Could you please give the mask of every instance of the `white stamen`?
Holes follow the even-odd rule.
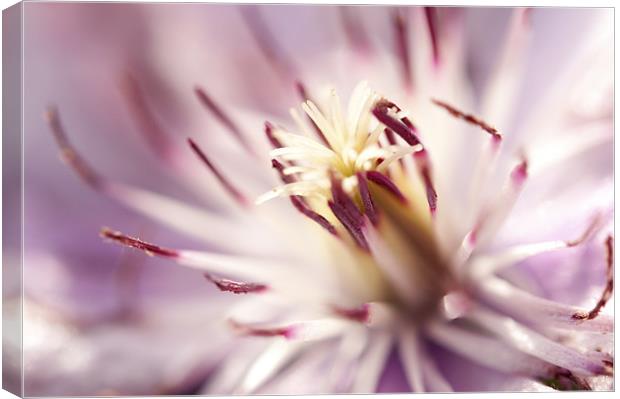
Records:
[[[300,116],[295,110],[291,110],[291,115],[305,136],[288,133],[279,129],[274,131],[274,136],[285,146],[270,151],[270,156],[285,161],[294,161],[297,165],[285,167],[283,174],[288,175],[296,175],[297,182],[286,184],[262,195],[256,200],[257,204],[282,196],[291,195],[329,197],[329,188],[330,174],[334,173],[337,177],[346,179],[361,171],[377,170],[384,173],[393,162],[409,154],[421,150],[422,146],[389,145],[382,148],[377,144],[384,127],[378,121],[371,130],[372,108],[379,98],[363,81],[354,90],[347,109],[346,122],[343,117],[338,96],[332,89],[329,102],[330,118],[326,117],[313,102],[307,101],[302,104],[302,108],[319,129],[329,144],[329,148],[317,141],[307,129]],[[314,186],[310,184],[297,184],[313,182]],[[352,188],[355,181],[347,187]],[[380,159],[383,161],[377,166]]]

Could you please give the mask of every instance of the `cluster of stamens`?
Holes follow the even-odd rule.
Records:
[[[338,96],[332,91],[328,105],[329,113],[322,112],[314,102],[307,100],[301,105],[310,123],[309,127],[295,110],[291,110],[291,115],[304,135],[294,134],[267,122],[266,134],[273,148],[270,154],[273,166],[277,171],[283,184],[262,195],[255,202],[259,204],[280,196],[290,196],[295,207],[333,233],[337,230],[328,221],[329,217],[323,216],[309,204],[325,203],[334,216],[344,227],[359,247],[367,251],[368,247],[360,230],[366,216],[374,225],[378,220],[377,211],[374,206],[368,186],[369,182],[382,188],[402,201],[406,201],[405,197],[390,177],[390,167],[397,161],[401,163],[400,173],[404,172],[402,158],[412,153],[427,193],[429,208],[434,213],[436,206],[436,194],[433,186],[427,154],[416,133],[416,128],[405,113],[395,104],[375,94],[363,81],[353,91],[345,116],[342,112]],[[305,89],[300,85],[300,94],[307,96]],[[400,143],[395,137],[400,137],[404,143]],[[351,198],[359,198],[358,204]]]
[[[267,134],[274,148],[270,153],[271,157],[284,167],[279,171],[285,184],[274,189],[257,199],[258,204],[276,197],[286,195],[295,195],[307,197],[316,196],[331,198],[331,183],[333,179],[341,180],[345,190],[350,193],[358,184],[358,173],[373,171],[384,173],[393,162],[409,154],[422,150],[422,146],[412,140],[414,129],[406,117],[402,117],[403,122],[393,115],[400,110],[392,104],[380,99],[363,82],[355,89],[345,118],[342,113],[337,95],[333,91],[330,97],[330,117],[326,117],[312,101],[305,101],[302,107],[314,126],[321,132],[320,138],[326,141],[322,144],[313,139],[314,135],[295,110],[291,110],[291,115],[305,135],[292,134],[283,129],[267,124]],[[405,138],[407,145],[400,145],[393,142],[386,146],[382,146],[379,140],[384,131],[389,129],[372,116],[379,114],[383,120],[387,119],[398,127],[398,134]]]

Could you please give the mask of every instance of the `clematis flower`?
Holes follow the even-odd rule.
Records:
[[[247,88],[225,73],[186,83],[195,76],[170,67],[188,54],[160,50],[155,57],[175,72],[170,79],[202,113],[191,113],[187,137],[169,136],[152,109],[140,75],[128,70],[120,83],[128,109],[163,168],[206,199],[203,208],[163,194],[165,187],[152,191],[108,177],[104,167],[73,145],[72,116],[61,108],[49,107],[46,118],[65,162],[87,187],[204,245],[179,247],[138,237],[139,232],[103,227],[99,234],[106,240],[196,271],[195,279],[214,286],[227,299],[192,304],[191,328],[200,330],[200,354],[214,359],[201,392],[215,394],[373,392],[379,390],[426,392],[477,390],[611,389],[613,370],[613,322],[609,301],[613,293],[613,248],[611,186],[612,142],[610,12],[596,12],[598,24],[554,87],[538,81],[535,88],[524,82],[554,60],[527,58],[537,39],[537,18],[561,19],[561,10],[513,9],[493,68],[481,83],[466,73],[471,60],[465,33],[477,10],[421,8],[306,8],[338,34],[321,43],[320,51],[298,50],[287,36],[286,8],[241,6],[233,10],[250,41],[234,44],[262,63]],[[162,43],[192,34],[191,26],[175,31],[164,24],[155,31]],[[176,23],[191,16],[183,6],[150,11],[154,21],[161,12]],[[246,88],[249,99],[243,104],[215,95],[230,83],[234,91]],[[156,338],[164,327],[178,334],[182,325],[156,323],[149,330]],[[200,116],[212,122],[208,134],[201,133]],[[252,74],[254,64],[246,61],[239,67],[242,74]]]

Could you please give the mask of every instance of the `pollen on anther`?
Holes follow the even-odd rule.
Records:
[[[232,328],[240,333],[240,334],[245,335],[261,337],[275,337],[280,336],[289,339],[294,338],[295,330],[294,326],[276,327],[260,327],[235,321],[236,320],[229,320],[229,324]]]
[[[145,252],[150,255],[156,255],[166,257],[178,257],[179,255],[178,251],[158,246],[124,234],[120,232],[111,230],[107,228],[103,228],[100,232],[101,236],[116,242],[122,245],[134,248]]]
[[[501,141],[501,135],[496,128],[492,126],[483,120],[471,114],[466,113],[445,102],[436,99],[432,99],[432,102],[438,106],[444,109],[456,118],[463,120],[468,123],[477,126],[489,134],[493,136],[496,141]]]
[[[269,288],[265,284],[251,283],[239,282],[221,278],[218,278],[207,273],[203,274],[207,280],[213,283],[216,287],[222,291],[226,292],[230,292],[234,294],[260,293],[265,291]]]

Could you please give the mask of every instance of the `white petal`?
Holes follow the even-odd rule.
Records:
[[[400,358],[402,362],[409,385],[415,393],[420,393],[425,392],[425,387],[423,381],[422,367],[419,344],[420,345],[417,332],[411,327],[407,327],[402,330],[399,336],[399,350]]]
[[[265,350],[251,366],[235,393],[240,394],[248,395],[253,393],[272,377],[303,348],[303,344],[298,342],[293,342],[280,339],[277,339]]]
[[[586,376],[602,374],[605,368],[601,361],[596,361],[572,349],[550,339],[518,323],[513,319],[495,314],[490,311],[478,308],[467,315],[491,331],[497,334],[499,338],[515,348],[540,359],[567,369],[577,374]]]
[[[373,393],[376,391],[381,374],[385,367],[385,364],[392,348],[392,337],[391,333],[385,332],[378,332],[373,335],[365,353],[359,361],[359,365],[356,371],[356,376],[351,389],[351,393]]]
[[[540,326],[574,330],[590,331],[601,333],[613,333],[613,318],[603,313],[591,320],[576,320],[571,317],[575,314],[588,313],[588,310],[562,304],[534,296],[515,287],[502,279],[488,276],[477,284],[477,294],[487,302],[510,314]]]

